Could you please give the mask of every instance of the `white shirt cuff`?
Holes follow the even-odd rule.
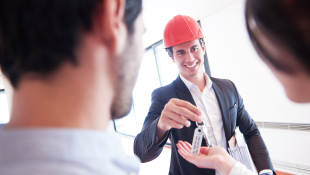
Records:
[[[255,173],[246,168],[246,166],[241,163],[237,161],[237,162],[232,169],[229,174],[230,175],[256,175]]]

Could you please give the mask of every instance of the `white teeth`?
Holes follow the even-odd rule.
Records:
[[[191,68],[197,65],[198,62],[195,63],[190,66],[189,65],[185,65],[186,67]]]

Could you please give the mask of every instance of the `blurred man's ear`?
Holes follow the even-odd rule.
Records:
[[[175,59],[172,54],[171,58],[174,63],[175,63]]]
[[[127,29],[124,20],[125,9],[126,1],[124,0],[104,0],[98,10],[98,13],[96,13],[94,22],[98,24],[93,27],[98,27],[99,31],[97,30],[100,34],[99,34],[102,38],[102,40],[109,50],[110,54],[118,54],[122,49],[125,45],[127,38]]]
[[[205,50],[205,43],[203,42],[201,43],[201,47],[204,53]]]
[[[175,59],[173,53],[171,52],[169,52],[169,54],[173,62],[175,63]]]

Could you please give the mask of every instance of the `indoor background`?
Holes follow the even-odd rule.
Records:
[[[143,0],[143,18],[147,30],[143,37],[145,51],[138,79],[133,94],[133,104],[131,112],[124,118],[111,122],[110,132],[116,131],[122,135],[124,148],[127,153],[133,155],[133,140],[135,136],[141,129],[151,103],[151,94],[154,89],[171,83],[178,75],[178,70],[165,50],[162,41],[164,28],[167,22],[174,16],[179,14],[191,16],[197,20],[201,25],[205,38],[206,45],[205,68],[206,72],[213,77],[233,80],[243,100],[245,107],[258,126],[269,151],[275,170],[293,174],[310,174],[310,104],[297,104],[292,102],[287,98],[281,85],[258,56],[251,43],[245,27],[244,0]],[[155,160],[149,163],[141,164],[141,175],[168,174],[170,159],[170,150],[168,144],[160,156]],[[6,124],[9,120],[12,91],[11,87],[1,73],[0,78],[0,124]]]

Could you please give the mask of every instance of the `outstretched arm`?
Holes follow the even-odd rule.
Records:
[[[168,102],[161,93],[159,89],[155,89],[152,94],[152,103],[147,116],[144,123],[142,130],[136,137],[134,143],[134,153],[140,158],[141,162],[147,162],[152,160],[158,157],[162,150],[164,145],[169,137],[171,128],[182,129],[184,126],[189,127],[190,125],[190,120],[200,123],[202,120],[201,113],[197,107],[193,105],[186,101],[174,98],[170,99]]]

